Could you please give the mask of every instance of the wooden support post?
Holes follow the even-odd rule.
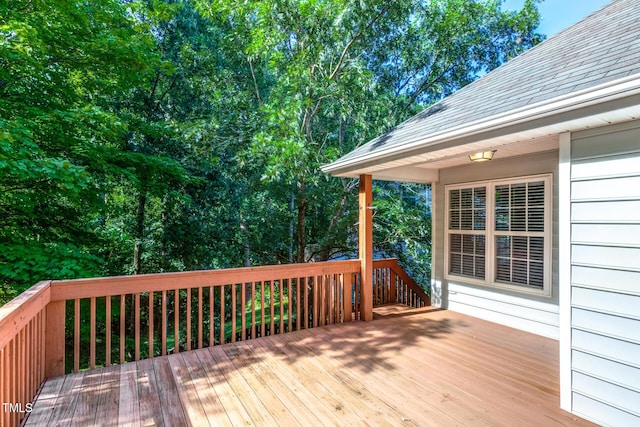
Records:
[[[373,320],[373,285],[372,280],[373,272],[372,249],[373,251],[372,236],[372,179],[371,175],[360,175],[359,192],[359,256],[361,267],[361,319],[365,321]]]
[[[65,375],[65,301],[55,301],[50,303],[46,306],[45,339],[45,377],[51,377]]]

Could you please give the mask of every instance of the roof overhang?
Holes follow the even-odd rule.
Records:
[[[548,151],[550,137],[565,132],[570,132],[640,119],[640,75],[635,75],[531,105],[506,113],[489,117],[485,119],[452,127],[424,138],[412,141],[402,145],[383,148],[354,157],[343,158],[322,167],[322,171],[338,177],[356,177],[362,174],[370,174],[376,179],[415,182],[437,182],[438,170],[443,164],[452,165],[442,161],[456,156],[462,163],[468,154],[511,144],[531,144],[533,151]]]

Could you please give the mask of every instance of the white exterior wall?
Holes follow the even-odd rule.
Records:
[[[567,310],[571,329],[570,364],[571,370],[570,384],[571,410],[578,415],[603,425],[620,426],[640,425],[640,123],[612,126],[571,134],[571,241],[571,294],[570,303],[563,304],[563,310]]]
[[[557,263],[558,243],[557,237],[558,233],[557,189],[558,151],[548,152],[522,157],[499,159],[499,150],[494,161],[472,164],[440,170],[440,181],[434,186],[433,245],[433,303],[448,309],[548,337],[558,339],[558,267]],[[496,288],[445,279],[445,190],[444,185],[542,174],[553,173],[553,191],[552,268],[552,288],[550,297],[527,294]]]

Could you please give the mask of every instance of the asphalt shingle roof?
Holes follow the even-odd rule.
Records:
[[[399,148],[406,144],[461,125],[489,119],[497,115],[593,87],[635,74],[640,74],[640,0],[615,0],[582,20],[508,62],[389,131],[342,157],[338,162],[355,158],[374,155],[375,151]]]

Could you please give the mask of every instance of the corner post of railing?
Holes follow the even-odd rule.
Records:
[[[45,377],[51,377],[64,375],[65,367],[65,300],[52,300],[46,305],[45,342]],[[53,281],[50,286],[54,286]]]

